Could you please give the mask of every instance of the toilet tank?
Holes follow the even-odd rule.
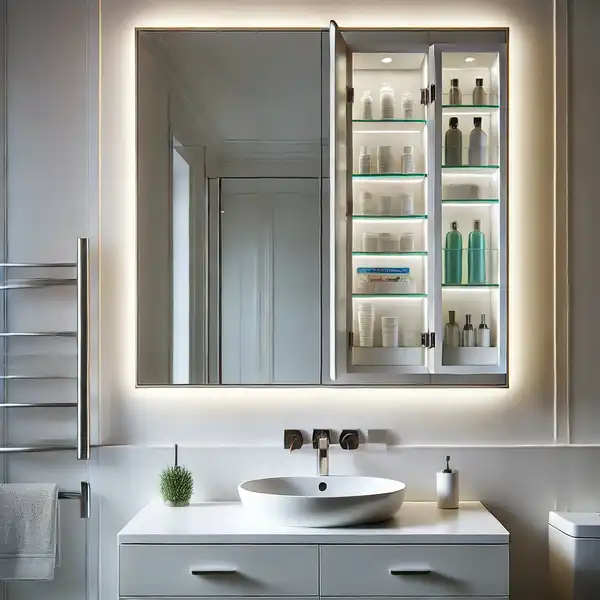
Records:
[[[549,516],[549,562],[553,599],[558,600],[600,600],[600,513],[551,512]]]

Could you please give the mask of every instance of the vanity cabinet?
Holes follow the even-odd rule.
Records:
[[[395,31],[341,30],[332,22],[330,30],[330,312],[330,381],[335,384],[490,385],[507,385],[507,31]]]
[[[214,503],[174,509],[156,505],[146,506],[119,534],[119,592],[121,600],[159,598],[165,600],[179,598],[265,597],[294,599],[325,598],[366,598],[370,597],[471,600],[492,596],[500,600],[509,596],[509,533],[480,503],[462,503],[458,511],[441,511],[432,503],[405,503],[396,518],[386,523],[360,528],[319,529],[282,527],[258,521],[239,504]]]

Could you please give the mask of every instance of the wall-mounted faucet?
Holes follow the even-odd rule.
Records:
[[[330,431],[325,429],[323,430],[314,430],[312,438],[313,442],[313,448],[317,450],[317,474],[320,476],[329,476],[329,458],[330,436]]]

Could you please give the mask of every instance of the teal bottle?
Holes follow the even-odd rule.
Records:
[[[460,285],[462,282],[462,235],[458,230],[458,226],[457,222],[452,222],[450,231],[447,231],[445,245],[445,285]]]
[[[468,249],[468,281],[469,285],[479,285],[486,284],[486,249],[485,236],[481,229],[481,225],[479,220],[475,220],[473,231],[469,234]]]

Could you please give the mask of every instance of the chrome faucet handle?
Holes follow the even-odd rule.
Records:
[[[303,446],[304,442],[304,438],[302,432],[299,430],[289,430],[285,429],[284,432],[284,449],[291,451],[298,450]]]
[[[326,429],[314,429],[312,436],[313,449],[328,449],[331,439],[330,430]],[[326,441],[326,445],[322,446],[321,443],[325,443]],[[323,442],[320,441],[323,440]]]
[[[340,437],[340,446],[345,450],[356,450],[359,446],[360,443],[359,438],[359,430],[342,430]]]

